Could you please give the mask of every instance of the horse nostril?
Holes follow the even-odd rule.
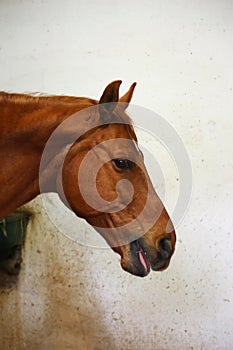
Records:
[[[158,243],[159,254],[161,258],[166,259],[168,259],[172,254],[172,248],[171,239],[167,238],[162,238],[164,239],[160,239]]]

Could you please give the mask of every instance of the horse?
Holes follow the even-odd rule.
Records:
[[[57,193],[62,201],[79,217],[83,218],[100,233],[114,251],[119,254],[122,269],[134,275],[142,277],[149,275],[150,270],[161,271],[168,267],[175,249],[176,233],[168,213],[156,192],[152,184],[145,166],[142,153],[139,148],[132,121],[126,110],[132,98],[136,83],[132,84],[128,91],[119,98],[119,89],[122,81],[116,80],[107,85],[99,100],[84,97],[23,94],[0,92],[0,157],[1,161],[0,182],[0,217],[4,217],[40,194],[53,192]],[[97,193],[100,198],[100,205],[92,205]],[[82,173],[83,182],[77,179],[79,172]],[[95,176],[92,174],[95,167]]]

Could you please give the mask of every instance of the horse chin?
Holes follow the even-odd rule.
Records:
[[[122,259],[121,262],[122,269],[131,274],[135,276],[142,277],[146,277],[149,273],[149,271],[147,270],[139,264],[136,264],[132,262],[127,262]]]

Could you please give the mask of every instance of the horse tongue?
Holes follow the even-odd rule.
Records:
[[[151,271],[150,270],[150,267],[146,257],[145,258],[145,254],[142,249],[141,251],[140,249],[139,254],[139,258],[141,263],[147,272]]]

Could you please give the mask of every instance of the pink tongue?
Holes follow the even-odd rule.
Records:
[[[146,271],[148,271],[148,266],[145,260],[144,255],[141,250],[140,252],[139,250],[139,256],[141,264],[143,265]]]

